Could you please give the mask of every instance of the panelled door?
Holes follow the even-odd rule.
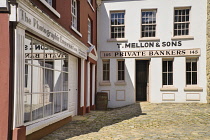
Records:
[[[148,86],[147,88],[148,81],[148,77],[149,71],[148,73],[149,61],[147,60],[137,60],[136,63],[136,101],[147,101],[147,92],[148,90],[147,91]]]
[[[77,90],[78,86],[78,59],[76,57],[69,55],[69,96],[70,94],[69,99],[69,110],[70,112],[73,111],[73,115],[77,115],[78,105],[78,88]]]

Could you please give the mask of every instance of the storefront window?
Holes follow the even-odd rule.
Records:
[[[25,93],[24,100],[25,106],[24,121],[29,122],[61,112],[67,110],[68,100],[68,54],[57,49],[52,46],[48,45],[43,42],[28,36],[26,36],[25,41]]]

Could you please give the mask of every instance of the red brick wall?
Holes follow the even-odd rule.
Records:
[[[88,21],[88,16],[93,22],[92,21],[93,27],[93,40],[92,44],[95,45],[96,45],[96,24],[97,20],[96,13],[97,12],[96,5],[96,0],[93,0],[93,2],[92,6],[93,6],[95,11],[93,11],[89,4],[87,0],[78,0],[80,4],[80,12],[79,10],[80,16],[80,32],[82,35],[82,37],[81,37],[71,29],[71,0],[56,0],[56,6],[55,8],[57,12],[62,16],[59,18],[53,13],[44,5],[38,0],[31,0],[32,2],[33,3],[45,13],[48,15],[62,26],[73,35],[87,46],[89,46],[88,42],[87,44],[88,36],[88,25],[87,27]]]
[[[9,18],[8,14],[0,13],[0,31],[1,35],[0,40],[0,88],[1,86],[0,95],[0,113],[1,111],[0,120],[0,140],[4,140],[8,139],[8,133],[9,125],[8,121],[9,115],[9,75],[10,57],[9,38]]]

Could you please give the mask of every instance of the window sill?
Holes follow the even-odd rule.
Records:
[[[59,18],[61,17],[59,13],[49,4],[44,0],[40,0],[47,8]]]
[[[175,36],[170,39],[174,40],[194,40],[194,37],[192,36]]]
[[[114,38],[112,39],[108,39],[107,42],[127,42],[128,40],[129,39],[121,38]]]
[[[138,40],[140,41],[160,41],[160,38],[154,37],[143,37]]]
[[[125,86],[127,83],[124,81],[118,81],[114,83],[116,84],[114,85],[119,86]]]
[[[87,0],[87,1],[89,5],[93,11],[94,13],[95,11],[91,3]]]
[[[185,87],[184,90],[185,91],[203,91],[203,88],[196,85],[189,85]]]
[[[82,35],[77,29],[72,26],[71,25],[71,29],[81,37],[82,37]]]
[[[160,91],[178,91],[178,88],[177,88],[173,86],[162,86],[164,87],[160,88]]]
[[[108,80],[107,82],[103,81],[104,82],[100,82],[99,85],[102,86],[111,86],[111,84]]]

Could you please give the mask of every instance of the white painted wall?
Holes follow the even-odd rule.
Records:
[[[174,87],[178,88],[178,91],[160,91],[160,88],[162,88],[162,57],[149,58],[150,60],[150,86],[149,101],[153,103],[170,102],[199,102],[206,103],[206,9],[207,0],[203,0],[200,1],[196,0],[148,0],[140,1],[118,0],[113,1],[103,1],[99,8],[98,13],[98,53],[100,54],[101,51],[127,51],[150,50],[179,49],[201,48],[201,54],[198,61],[198,87],[202,87],[204,91],[183,91],[186,86],[185,79],[185,63],[186,57],[174,57],[174,70],[173,68],[174,74]],[[182,40],[182,45],[181,47],[137,48],[118,48],[116,44],[122,42],[109,42],[106,40],[110,39],[110,11],[118,10],[125,10],[125,38],[128,39],[128,43],[138,43],[140,38],[141,30],[141,9],[157,9],[156,23],[157,23],[156,31],[157,35],[156,37],[160,39],[160,42],[168,41],[172,41],[173,33],[173,28],[174,8],[176,7],[191,7],[190,16],[190,33],[189,35],[195,38],[192,40]],[[102,82],[102,60],[99,56],[97,67],[97,91],[110,90],[110,100],[107,107],[117,107],[127,105],[135,102],[135,60],[140,58],[125,58],[125,63],[126,67],[125,72],[125,76],[126,86],[115,86],[115,82],[117,81],[117,58],[110,58],[110,80],[111,86],[100,86],[99,82]],[[200,93],[200,101],[186,101],[186,93]],[[162,93],[175,93],[175,101],[162,101]],[[125,101],[116,101],[116,90],[125,90]],[[142,41],[145,42],[150,42],[148,41]]]

